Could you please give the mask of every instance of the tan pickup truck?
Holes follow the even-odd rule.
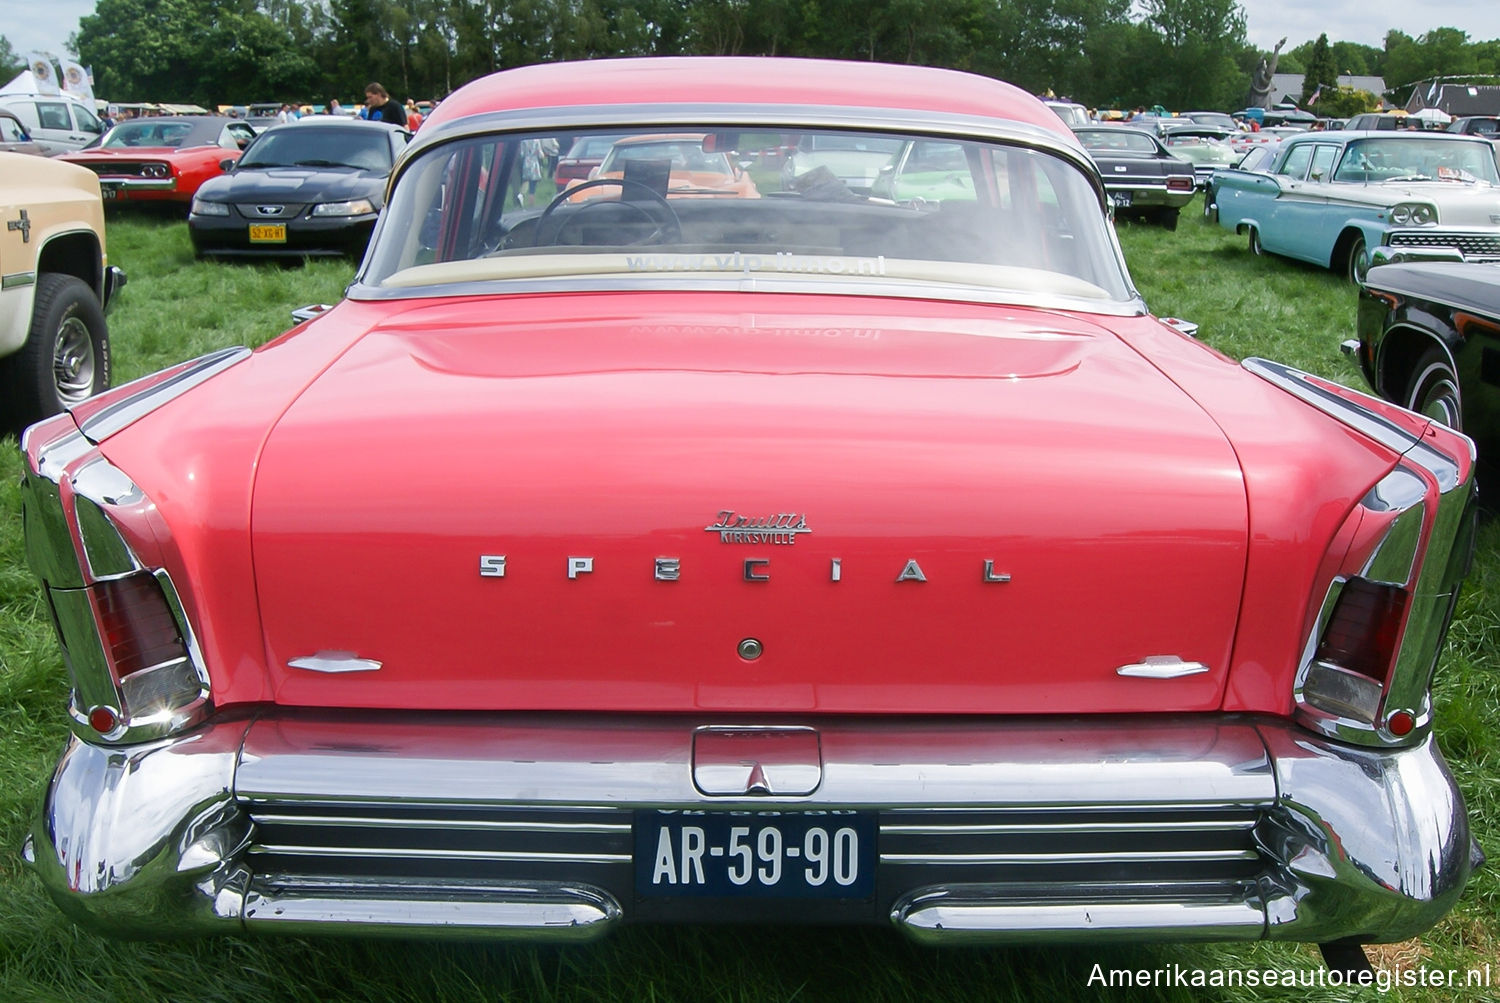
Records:
[[[107,264],[102,203],[97,176],[87,169],[55,160],[13,153],[0,153],[0,312],[0,430],[17,431],[109,387],[111,360],[105,310],[125,280],[124,272]]]

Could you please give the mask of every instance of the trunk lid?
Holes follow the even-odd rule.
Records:
[[[939,322],[928,303],[680,293],[581,296],[545,298],[454,300],[409,307],[363,337],[294,403],[271,434],[259,464],[253,507],[254,558],[272,682],[280,703],[395,708],[772,712],[1033,713],[1212,709],[1222,693],[1245,572],[1246,502],[1234,452],[1199,406],[1111,334],[1084,318],[1008,308],[945,305]],[[1165,655],[1210,668],[1174,681],[1119,675],[1118,668]],[[380,663],[378,670],[328,674],[288,665],[315,655],[336,666],[346,654]]]

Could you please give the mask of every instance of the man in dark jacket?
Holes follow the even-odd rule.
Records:
[[[370,83],[365,90],[365,102],[368,109],[367,118],[372,121],[380,121],[405,127],[407,123],[405,112],[399,103],[391,100],[387,91],[378,83]]]

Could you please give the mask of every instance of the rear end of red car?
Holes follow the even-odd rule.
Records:
[[[769,101],[823,97],[762,129],[877,140],[893,153],[883,191],[928,192],[901,200],[837,191],[837,180],[758,177],[760,198],[692,200],[658,193],[539,207],[516,204],[522,152],[550,137],[521,112],[607,91],[630,108],[584,108],[552,129],[570,135],[692,131],[709,153],[752,147],[740,90],[749,63],[671,60],[515,71],[443,102],[398,170],[393,195],[350,299],[255,353],[228,350],[109,393],[27,433],[26,540],[73,680],[73,733],[27,850],[58,905],[81,921],[114,933],[296,932],[582,940],[627,921],[888,923],[927,943],[1122,940],[1398,941],[1422,932],[1453,906],[1476,859],[1462,800],[1434,742],[1430,685],[1473,541],[1473,446],[1433,422],[1273,362],[1226,360],[1144,313],[1108,227],[1104,187],[1079,145],[1043,105],[999,83],[961,100],[970,78],[921,69],[752,61]],[[526,104],[505,127],[471,117],[509,100]],[[868,107],[879,87],[897,92],[908,117]],[[962,179],[907,168],[925,161],[968,165]],[[678,107],[685,87],[710,109]]]

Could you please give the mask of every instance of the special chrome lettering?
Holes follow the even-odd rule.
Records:
[[[683,563],[680,557],[660,556],[653,559],[652,572],[654,580],[675,582],[682,579]],[[485,578],[506,578],[510,569],[506,555],[483,554],[479,556],[479,576]],[[742,561],[743,580],[750,582],[769,582],[770,558],[747,558]],[[580,576],[595,573],[595,558],[591,556],[568,556],[566,566],[568,580],[577,580]],[[910,582],[927,583],[927,576],[917,559],[907,559],[895,579],[896,583]],[[1012,581],[1011,573],[996,571],[994,559],[984,559],[981,580],[985,583],[1008,583]],[[829,558],[829,581],[837,583],[843,579],[843,558]]]
[[[721,543],[737,543],[790,545],[795,544],[797,535],[811,532],[804,514],[792,513],[781,513],[763,516],[746,516],[731,510],[721,510],[713,524],[705,527],[705,531],[719,533]]]

